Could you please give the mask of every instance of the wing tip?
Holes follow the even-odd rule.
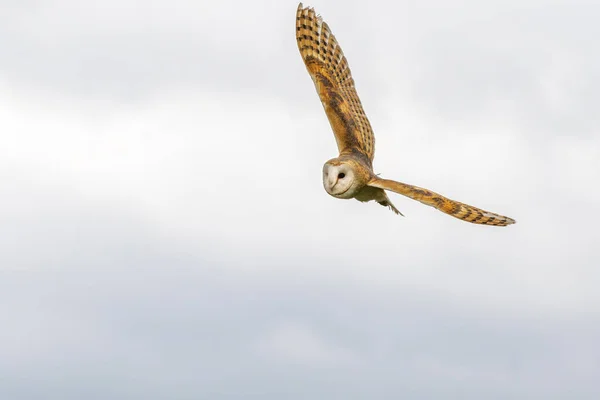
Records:
[[[322,23],[322,17],[321,15],[316,13],[314,9],[314,7],[308,6],[304,7],[303,3],[301,1],[298,5],[297,12],[297,19],[300,19],[301,16],[305,16],[314,15],[317,19],[319,23]]]
[[[505,226],[516,224],[517,221],[514,219],[509,217],[505,217],[506,219]]]
[[[309,6],[305,7],[304,6],[302,2],[301,1],[298,5],[297,11],[299,12],[310,11],[314,11],[314,9],[313,8]]]
[[[483,215],[489,219],[481,222],[484,224],[495,226],[505,226],[512,225],[516,223],[516,220],[512,218],[494,213],[493,213],[486,211]]]

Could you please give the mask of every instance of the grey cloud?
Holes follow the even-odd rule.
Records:
[[[3,326],[11,327],[0,335],[1,371],[7,382],[0,391],[3,396],[26,399],[47,398],[48,394],[65,399],[85,397],[147,398],[214,396],[218,398],[261,397],[322,398],[341,393],[350,398],[395,398],[400,394],[432,399],[448,393],[467,399],[537,396],[559,399],[568,394],[590,400],[599,394],[595,379],[597,373],[599,321],[585,316],[518,314],[505,311],[490,312],[486,307],[441,301],[439,294],[426,286],[392,285],[350,279],[346,276],[316,276],[305,267],[328,270],[335,259],[308,252],[299,258],[281,258],[276,261],[277,270],[243,270],[224,264],[225,254],[238,252],[233,242],[219,249],[204,242],[205,249],[189,249],[176,241],[165,240],[151,225],[135,219],[118,207],[111,211],[71,195],[47,194],[36,221],[20,218],[23,232],[29,232],[28,246],[35,250],[34,255],[20,254],[31,262],[3,272],[0,286]],[[272,338],[272,330],[291,321],[312,331],[323,343],[350,351],[352,361],[333,364],[319,358],[300,364],[283,354],[274,358],[262,344]],[[12,191],[21,198],[40,198],[41,193],[22,188]],[[460,261],[452,260],[446,268],[461,272]],[[369,264],[354,266],[351,261],[344,269],[369,268]],[[10,262],[10,255],[3,251],[3,266]],[[51,252],[57,248],[67,252]]]
[[[145,249],[143,266],[127,257],[120,257],[118,273],[109,264],[93,270],[38,271],[35,277],[14,275],[3,278],[2,297],[20,300],[20,317],[11,321],[12,330],[20,339],[3,338],[4,356],[0,367],[9,384],[1,389],[4,396],[12,392],[18,398],[42,398],[42,392],[69,399],[84,395],[126,398],[142,395],[151,398],[209,396],[227,398],[272,396],[326,398],[336,392],[350,398],[365,398],[375,394],[383,398],[395,398],[401,394],[431,399],[449,393],[463,398],[539,396],[556,399],[575,393],[579,399],[593,398],[599,394],[595,382],[598,352],[594,342],[600,328],[597,321],[527,318],[482,314],[472,309],[460,309],[434,301],[426,291],[408,290],[401,293],[376,287],[348,290],[343,280],[334,284],[308,279],[296,272],[257,279],[256,275],[226,273],[218,264],[208,265],[174,256],[154,257]],[[352,349],[357,362],[331,368],[327,363],[297,364],[294,360],[274,359],[255,345],[269,336],[272,327],[291,319],[312,328],[329,343]],[[18,354],[11,349],[20,343],[29,345]]]
[[[599,91],[597,71],[600,66],[600,59],[597,52],[591,50],[591,38],[598,36],[599,31],[593,17],[600,11],[599,6],[583,3],[577,4],[543,4],[527,7],[508,7],[493,14],[480,15],[460,20],[451,20],[439,27],[429,24],[420,31],[429,30],[415,43],[418,48],[413,53],[410,61],[419,72],[412,83],[411,92],[414,99],[449,119],[468,118],[471,112],[497,114],[509,121],[518,118],[528,132],[528,137],[549,138],[550,134],[591,136],[596,133],[598,122],[594,109]]]
[[[208,89],[230,90],[260,87],[266,80],[263,70],[248,54],[233,56],[232,49],[219,48],[218,44],[203,42],[192,33],[185,34],[139,33],[78,38],[51,47],[23,38],[18,38],[4,49],[3,73],[11,79],[45,87],[49,90],[58,90],[84,97],[101,97],[122,98],[135,100],[173,84],[195,86],[197,90]],[[238,65],[245,55],[250,61],[242,68]],[[10,32],[2,35],[10,37]]]
[[[236,91],[271,92],[273,96],[285,97],[280,87],[294,87],[293,70],[304,70],[298,60],[293,28],[294,8],[273,4],[263,10],[231,1],[215,4],[180,1],[169,3],[142,4],[136,1],[116,2],[105,2],[103,6],[86,8],[73,1],[57,1],[38,4],[32,8],[16,7],[4,15],[0,35],[6,39],[0,46],[0,51],[3,55],[0,70],[7,79],[83,97],[104,97],[137,101],[166,88],[181,86],[200,91]],[[230,9],[238,9],[238,14],[231,14]],[[260,12],[265,12],[265,17],[260,18]]]

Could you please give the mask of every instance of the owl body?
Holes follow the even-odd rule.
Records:
[[[348,63],[339,44],[325,21],[310,8],[304,8],[300,2],[296,15],[296,39],[300,53],[318,94],[334,134],[339,152],[339,156],[326,162],[323,168],[323,185],[327,193],[334,197],[342,199],[355,199],[362,202],[374,201],[389,208],[397,214],[402,215],[391,202],[387,195],[386,190],[401,194],[435,208],[459,219],[479,224],[503,226],[515,223],[514,219],[449,199],[430,190],[399,182],[380,178],[373,172],[374,147],[375,141],[373,131],[358,96]]]

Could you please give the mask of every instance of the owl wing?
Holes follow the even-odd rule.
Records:
[[[392,191],[403,195],[427,205],[431,206],[445,213],[462,220],[473,223],[486,225],[503,226],[513,224],[517,221],[511,218],[487,211],[456,201],[447,198],[430,190],[407,184],[391,180],[375,178],[368,183],[369,186]]]
[[[322,20],[321,16],[317,16],[312,8],[304,8],[300,2],[297,10],[296,25],[296,35],[298,47],[307,69],[314,83],[334,133],[338,147],[339,153],[359,152],[365,155],[372,161],[374,156],[374,134],[360,102],[348,64],[342,50],[327,24]]]

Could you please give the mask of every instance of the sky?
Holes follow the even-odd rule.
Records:
[[[348,59],[364,108],[376,133],[375,171],[384,177],[428,188],[458,200],[517,219],[517,224],[504,228],[471,225],[396,194],[389,195],[405,218],[375,204],[331,198],[321,186],[321,165],[338,154],[329,124],[294,41],[296,1],[125,0],[0,0],[0,399],[293,399],[596,399],[600,397],[600,266],[599,243],[600,165],[600,54],[597,49],[599,3],[586,1],[346,1],[320,0],[310,3],[332,28]]]

